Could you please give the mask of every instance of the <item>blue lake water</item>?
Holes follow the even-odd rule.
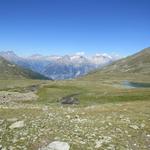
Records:
[[[140,83],[142,82],[138,83],[140,82],[134,82],[124,81],[120,84],[124,87],[127,88],[150,88],[150,83]]]

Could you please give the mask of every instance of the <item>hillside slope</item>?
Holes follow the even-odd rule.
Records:
[[[0,57],[0,79],[49,79],[47,78],[42,75],[38,73],[36,73],[30,70],[21,68],[22,67],[18,67],[18,66],[13,64],[6,60],[2,57]]]
[[[144,79],[144,77],[150,78],[150,48],[147,48],[135,54],[122,59],[115,62],[110,65],[106,66],[101,69],[94,72],[92,72],[86,76],[81,79],[91,79],[108,78],[130,78],[135,79],[133,78],[139,77]]]

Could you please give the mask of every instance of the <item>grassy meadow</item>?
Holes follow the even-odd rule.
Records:
[[[113,78],[107,78],[104,76],[100,79],[90,80],[90,76],[88,76],[83,80],[82,78],[73,80],[63,81],[33,80],[0,80],[0,93],[7,93],[5,99],[8,95],[9,103],[0,103],[0,147],[4,150],[39,150],[41,148],[54,141],[63,141],[69,144],[71,150],[146,150],[150,149],[150,88],[127,88],[120,84],[123,80],[136,81],[133,77],[123,79],[123,77]],[[73,95],[79,100],[79,105],[62,105],[59,100],[63,97]],[[29,93],[37,96],[37,100],[30,100],[26,99],[22,100],[21,94],[20,95],[20,100],[14,100],[18,93],[28,94]],[[25,125],[21,128],[9,128],[13,123],[18,121],[23,121]],[[148,77],[143,79],[143,78],[138,77],[138,82],[150,83]]]

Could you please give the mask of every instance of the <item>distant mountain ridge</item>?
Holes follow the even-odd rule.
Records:
[[[122,73],[128,72],[126,73],[135,73],[150,74],[150,48],[146,48],[137,53],[133,55],[127,57],[123,59],[119,60],[116,62],[115,62],[109,66],[108,66],[104,68],[103,69],[104,72],[109,72],[107,71],[116,72],[116,71]]]
[[[17,65],[11,63],[2,57],[0,55],[0,79],[48,79],[48,78],[38,73],[31,71],[32,70],[22,68]]]
[[[97,79],[102,77],[106,77],[108,78],[113,76],[116,77],[123,76],[121,77],[133,76],[133,78],[137,76],[149,76],[150,78],[150,47],[146,48],[137,53],[127,57],[119,60],[109,65],[97,70],[97,71],[94,72],[89,74],[84,78],[91,79]]]
[[[22,67],[30,69],[43,75],[53,79],[56,80],[70,79],[78,77],[86,74],[91,71],[101,67],[109,64],[119,59],[119,57],[117,56],[110,56],[106,54],[96,54],[95,56],[91,57],[86,57],[88,56],[77,54],[73,55],[57,56],[59,55],[44,56],[37,54],[27,57],[20,57],[16,55],[13,51],[6,51],[8,52],[2,51],[1,50],[0,55],[9,61]]]

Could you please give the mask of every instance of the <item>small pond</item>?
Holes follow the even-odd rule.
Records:
[[[134,82],[126,81],[124,81],[120,84],[124,87],[127,88],[150,88],[150,83]]]

